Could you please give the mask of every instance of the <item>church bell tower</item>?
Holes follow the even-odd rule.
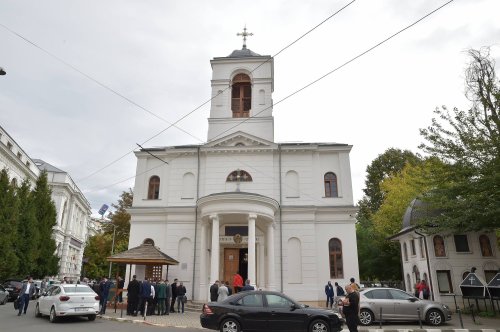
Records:
[[[226,57],[217,57],[211,60],[212,72],[211,86],[212,90],[212,97],[207,140],[209,142],[239,131],[274,142],[274,120],[272,114],[272,93],[274,88],[273,79],[273,58],[268,55],[259,55],[246,47],[246,37],[253,35],[247,32],[245,27],[243,33],[238,33],[239,36],[243,36],[243,46],[241,50],[236,50]]]

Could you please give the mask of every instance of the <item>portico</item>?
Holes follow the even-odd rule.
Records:
[[[254,287],[276,290],[275,276],[274,241],[276,223],[275,222],[275,215],[278,210],[278,203],[271,198],[256,194],[239,192],[230,192],[210,195],[200,198],[198,202],[201,220],[200,245],[200,294],[207,294],[209,285],[218,280],[232,281],[232,274],[240,270],[241,266],[246,266],[246,277]],[[245,255],[240,254],[246,250]]]

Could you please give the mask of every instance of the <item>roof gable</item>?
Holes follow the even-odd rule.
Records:
[[[204,147],[232,147],[241,144],[245,146],[254,147],[271,147],[275,145],[275,143],[255,136],[241,131],[236,132],[216,140],[207,143]]]

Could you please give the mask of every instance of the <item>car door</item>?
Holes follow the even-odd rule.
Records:
[[[37,301],[38,301],[38,303],[39,309],[42,314],[48,314],[48,310],[51,308],[47,309],[49,300],[49,296],[52,292],[55,286],[52,286],[48,288],[47,291],[42,294]]]
[[[395,319],[402,320],[418,320],[418,308],[422,309],[422,305],[420,300],[409,294],[400,290],[393,289],[389,290],[394,300],[394,315]],[[422,310],[420,315],[423,315]]]
[[[250,293],[244,296],[237,300],[234,304],[234,313],[238,315],[241,319],[243,331],[262,331],[266,330],[267,313],[265,312],[262,294],[258,293]]]
[[[366,298],[366,303],[364,298],[361,304],[361,308],[367,308],[371,310],[375,316],[375,320],[380,320],[380,314],[382,311],[382,320],[388,320],[393,319],[394,315],[394,305],[392,297],[390,294],[388,289],[379,288],[377,289],[373,289],[363,293]]]
[[[49,314],[52,307],[58,300],[59,295],[61,291],[60,286],[53,286],[53,287],[49,289],[46,296],[44,296],[43,301],[43,305],[40,309],[43,314]]]
[[[294,302],[287,298],[278,294],[265,294],[264,296],[266,301],[265,305],[268,313],[268,320],[267,324],[268,330],[275,331],[304,331],[307,318],[307,314],[302,310],[296,306]]]

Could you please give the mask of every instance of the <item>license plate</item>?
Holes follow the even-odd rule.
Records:
[[[86,311],[89,309],[87,308],[75,308],[75,311]]]

